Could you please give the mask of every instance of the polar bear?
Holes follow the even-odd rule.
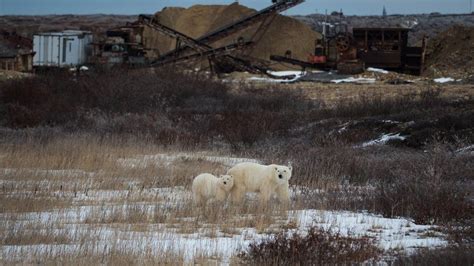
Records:
[[[234,176],[234,185],[231,191],[231,198],[233,203],[241,203],[246,192],[260,192],[260,204],[267,204],[273,195],[276,195],[279,201],[287,206],[289,205],[289,181],[292,175],[292,165],[286,166],[272,164],[270,165],[263,165],[249,162],[245,162],[236,165],[228,170],[227,174]]]
[[[197,176],[193,181],[192,186],[193,200],[196,205],[204,204],[211,199],[215,199],[219,201],[223,201],[227,199],[228,195],[234,184],[234,178],[230,175],[221,175],[219,178],[211,174],[205,173]]]

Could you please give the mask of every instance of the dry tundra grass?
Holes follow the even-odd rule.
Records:
[[[277,228],[271,226],[279,214],[277,210],[262,210],[251,204],[239,209],[211,204],[203,212],[192,208],[189,187],[193,177],[202,172],[225,173],[227,167],[225,160],[209,159],[206,154],[191,156],[148,143],[123,140],[101,140],[88,136],[73,135],[68,137],[62,137],[40,144],[36,141],[28,140],[2,146],[0,150],[1,192],[0,222],[1,246],[19,246],[10,258],[8,248],[1,251],[4,262],[48,263],[57,262],[78,265],[102,263],[124,265],[130,262],[153,265],[158,264],[179,264],[185,256],[167,247],[156,247],[151,239],[142,235],[150,234],[155,237],[167,238],[166,229],[180,234],[191,235],[198,233],[211,238],[221,235],[234,236],[241,233],[240,228],[254,228],[259,232],[274,232]],[[124,241],[143,238],[143,247],[152,246],[154,250],[135,254]],[[217,255],[197,254],[196,261],[218,261]],[[32,246],[45,246],[52,250],[27,251]],[[58,251],[61,255],[60,261],[54,259]],[[110,246],[109,242],[115,242],[117,246]],[[158,249],[161,256],[155,257]],[[28,256],[26,260],[18,255]]]
[[[302,219],[293,213],[320,210],[366,210],[391,216],[415,217],[422,210],[435,209],[435,213],[423,212],[419,220],[428,222],[435,218],[470,217],[464,180],[472,180],[472,160],[468,153],[456,153],[457,149],[471,145],[469,141],[457,140],[438,153],[425,144],[427,152],[389,145],[360,148],[361,143],[378,138],[389,123],[379,121],[401,118],[400,127],[416,119],[422,126],[431,121],[452,121],[453,117],[441,117],[445,113],[453,114],[462,134],[472,103],[472,90],[468,86],[446,88],[446,94],[432,88],[416,95],[412,86],[314,86],[295,84],[280,90],[273,88],[265,91],[250,87],[237,93],[219,90],[224,84],[194,79],[161,79],[171,84],[161,91],[169,94],[166,103],[157,112],[154,100],[150,102],[150,94],[160,90],[145,84],[163,84],[152,77],[132,91],[126,85],[130,78],[126,75],[128,80],[110,78],[115,84],[100,80],[104,95],[97,97],[95,86],[89,86],[87,92],[95,101],[86,101],[73,110],[54,109],[72,104],[68,99],[75,99],[76,87],[63,95],[54,95],[59,90],[49,88],[50,83],[62,88],[64,84],[80,86],[66,78],[59,85],[55,78],[47,79],[42,87],[46,92],[41,106],[28,102],[37,91],[35,81],[10,87],[11,120],[29,125],[30,119],[37,119],[36,128],[24,129],[1,129],[0,152],[0,263],[53,264],[110,264],[114,265],[149,264],[221,263],[253,241],[269,234],[279,233],[283,229],[298,230]],[[250,195],[245,206],[211,204],[199,211],[192,207],[189,187],[194,176],[204,172],[223,174],[231,166],[246,159],[266,163],[287,163],[290,158],[296,167],[292,181],[292,212],[285,212],[274,206],[262,210]],[[132,99],[125,106],[119,101],[106,101],[116,95],[115,85],[121,85],[123,98]],[[332,225],[342,221],[327,221],[320,213],[305,222]],[[387,228],[374,222],[366,233],[382,234]],[[405,234],[417,235],[408,227],[416,226],[408,221],[400,221]],[[433,177],[438,180],[430,190],[422,189]],[[434,243],[439,244],[439,236],[428,227],[429,237],[435,236]],[[196,105],[196,99],[207,100],[208,106]],[[52,120],[60,123],[54,128],[45,127]],[[16,105],[18,100],[25,100],[27,108]],[[457,93],[456,102],[446,100]],[[304,92],[292,95],[291,88]],[[391,95],[406,95],[390,99],[385,98]],[[447,199],[456,204],[442,205]],[[356,217],[360,214],[350,213],[348,219]],[[305,94],[318,101],[307,101]],[[367,223],[358,218],[356,225]],[[113,116],[109,113],[125,107]],[[84,79],[85,85],[95,79]],[[27,114],[41,114],[38,118]]]
[[[238,259],[231,256],[254,240],[256,235],[262,236],[276,234],[284,230],[298,229],[299,216],[293,216],[273,205],[265,209],[259,207],[255,198],[249,197],[246,205],[238,207],[213,203],[200,210],[193,209],[189,187],[193,177],[201,172],[224,173],[229,166],[244,159],[232,157],[230,153],[210,151],[189,151],[155,145],[147,140],[111,139],[102,139],[88,135],[72,135],[55,138],[42,142],[30,139],[1,144],[0,155],[1,186],[0,197],[2,204],[0,210],[1,260],[3,264],[25,263],[82,265],[91,264],[128,265],[132,264],[149,265],[180,265],[187,264],[218,265],[224,262],[238,263]],[[295,196],[291,209],[298,210],[335,208],[350,209],[353,202],[346,196],[357,195],[362,190],[371,191],[371,187],[341,187],[337,178],[312,181],[309,177],[305,177],[292,186]],[[313,221],[323,224],[339,223],[321,214]],[[242,246],[229,246],[229,253],[222,254],[222,246],[229,245],[230,241],[238,241]],[[382,225],[372,224],[376,234],[385,229]],[[366,223],[364,219],[358,218],[357,224]],[[315,166],[300,165],[309,169]]]

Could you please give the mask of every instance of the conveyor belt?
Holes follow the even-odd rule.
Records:
[[[241,49],[252,44],[252,42],[248,42],[244,43],[238,43],[225,46],[213,49],[184,56],[177,58],[170,59],[165,61],[160,61],[156,62],[153,66],[160,66],[170,64],[174,64],[191,60],[206,57],[213,57],[225,55],[235,50]]]
[[[189,60],[198,57],[224,55],[222,59],[226,61],[232,61],[242,69],[249,72],[267,74],[268,70],[264,67],[253,64],[249,61],[242,58],[235,57],[227,54],[229,48],[234,47],[233,50],[237,49],[239,45],[235,44],[215,49],[207,44],[223,38],[235,32],[267,18],[267,17],[286,10],[304,2],[304,0],[281,0],[271,6],[231,24],[227,25],[216,30],[197,39],[193,38],[173,29],[161,24],[150,16],[144,15],[139,16],[141,23],[145,22],[150,27],[170,37],[175,38],[185,46],[181,47],[179,45],[176,49],[165,54],[149,65],[153,66],[157,66]],[[178,55],[190,48],[198,52],[194,54],[177,58]],[[248,42],[243,46],[249,46]]]
[[[201,37],[195,40],[202,44],[204,43],[208,44],[216,41],[221,39],[258,22],[273,14],[277,13],[282,12],[291,8],[304,2],[306,0],[282,0],[256,13],[249,16],[243,18],[233,23],[224,26]],[[170,57],[176,56],[176,54],[183,52],[188,49],[185,47],[181,47],[163,55],[159,60],[164,60]]]
[[[161,33],[178,40],[189,47],[197,51],[197,53],[177,58],[176,55],[168,58],[160,58],[150,63],[150,66],[162,66],[169,64],[181,62],[197,58],[197,57],[222,56],[221,61],[225,61],[229,64],[233,64],[241,71],[246,71],[252,73],[261,73],[265,74],[268,70],[263,67],[253,65],[249,61],[229,55],[227,54],[231,50],[235,50],[241,47],[246,47],[252,44],[252,42],[248,42],[241,44],[233,44],[223,47],[215,49],[207,44],[204,44],[180,32],[163,25],[156,21],[152,17],[145,15],[140,15],[139,18],[141,23],[145,23],[153,29]]]
[[[288,63],[294,65],[300,66],[304,68],[309,68],[320,69],[324,70],[328,68],[329,67],[325,64],[312,63],[299,60],[291,58],[285,57],[286,56],[271,55],[270,58],[273,61],[285,63]]]
[[[173,29],[166,26],[154,20],[153,17],[145,15],[140,15],[139,18],[140,22],[145,23],[149,26],[157,31],[162,33],[170,37],[175,38],[185,45],[190,47],[197,51],[203,51],[212,50],[212,47],[200,42],[193,38]]]
[[[223,38],[233,33],[256,23],[262,20],[268,16],[273,14],[282,12],[287,10],[291,8],[304,2],[305,0],[283,0],[278,2],[273,5],[247,17],[241,19],[233,23],[224,26],[197,39],[200,42],[207,43],[211,43],[218,40]]]

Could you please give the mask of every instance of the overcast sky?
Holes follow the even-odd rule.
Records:
[[[235,1],[230,0],[0,0],[0,15],[16,15],[20,14],[33,15],[56,14],[95,14],[99,13],[110,14],[128,14],[153,13],[161,9],[166,6],[182,6],[186,7],[196,4],[228,4]],[[293,15],[297,14],[322,13],[326,10],[331,11],[338,10],[342,8],[345,14],[355,14],[359,15],[372,14],[381,14],[384,4],[389,14],[405,14],[438,12],[443,13],[466,13],[470,12],[470,0],[306,0],[306,2],[290,10],[285,14]],[[240,0],[241,4],[257,9],[263,8],[271,4],[271,0]]]

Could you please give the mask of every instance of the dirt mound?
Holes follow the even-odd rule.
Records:
[[[293,57],[302,60],[307,60],[309,54],[314,53],[314,44],[316,39],[320,38],[320,34],[314,31],[308,26],[298,20],[288,17],[279,15],[267,20],[269,27],[260,27],[263,22],[252,26],[216,42],[209,44],[214,47],[218,47],[236,42],[238,38],[242,37],[247,41],[253,40],[256,44],[254,46],[239,53],[249,57],[269,61],[270,55],[274,54],[279,55],[284,55],[286,51],[291,50]],[[255,12],[254,10],[238,4],[232,4],[230,5],[196,5],[186,9],[170,8],[166,8],[155,14],[156,18],[163,24],[179,31],[191,37],[196,38],[238,20]],[[173,39],[154,33],[160,37],[155,41],[154,45],[159,51],[161,55],[175,48],[176,43]]]
[[[426,69],[425,74],[429,76],[440,77],[449,77],[467,79],[474,74],[474,27],[455,26],[443,32],[429,41],[427,53]]]

